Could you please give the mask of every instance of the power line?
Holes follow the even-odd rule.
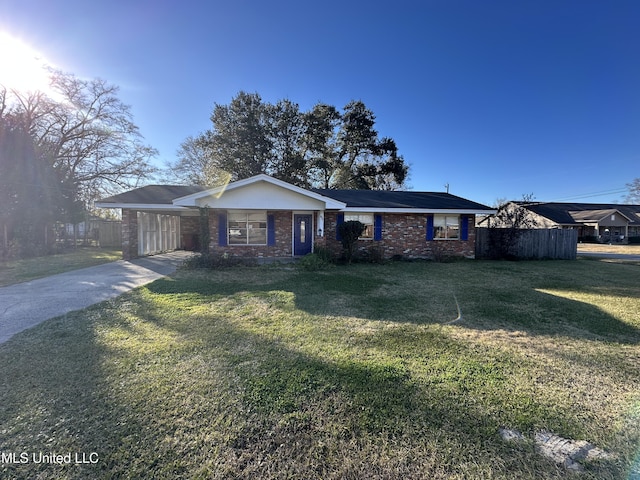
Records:
[[[552,201],[559,201],[580,199],[587,198],[595,197],[604,196],[615,194],[625,193],[629,191],[626,187],[624,188],[618,188],[610,190],[581,194],[567,197],[559,198]]]

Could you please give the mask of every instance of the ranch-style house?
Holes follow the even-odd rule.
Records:
[[[198,250],[202,248],[201,224],[207,225],[208,252],[258,258],[274,257],[278,258],[303,256],[322,246],[337,254],[342,250],[337,226],[343,221],[358,220],[367,226],[357,246],[365,253],[375,251],[383,257],[432,258],[438,255],[473,257],[475,253],[475,217],[496,213],[493,208],[447,193],[435,192],[310,189],[301,188],[263,174],[207,190],[197,186],[151,185],[106,198],[96,203],[99,208],[118,208],[122,210],[122,250],[124,260],[177,249]]]

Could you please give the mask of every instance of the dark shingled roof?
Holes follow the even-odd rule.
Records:
[[[630,219],[630,225],[640,225],[640,205],[616,204],[569,203],[549,203],[527,202],[514,202],[533,212],[559,224],[572,225],[580,225],[586,221],[589,217],[593,217],[602,214],[601,217],[606,216],[607,212],[618,211]]]
[[[317,193],[345,203],[350,207],[398,209],[440,209],[463,210],[493,210],[492,208],[448,193],[434,192],[394,191],[361,190],[312,189]]]
[[[462,210],[493,210],[492,208],[448,193],[432,192],[397,191],[350,190],[312,189],[315,193],[346,203],[348,207],[392,209],[439,209]],[[163,185],[149,185],[100,200],[100,203],[156,205],[171,205],[173,200],[185,196],[205,190],[205,187],[197,186]]]
[[[205,190],[205,187],[199,186],[169,185],[149,185],[100,200],[100,203],[129,204],[164,205],[171,205],[173,200],[185,196]]]

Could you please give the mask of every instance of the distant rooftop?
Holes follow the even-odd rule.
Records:
[[[631,225],[640,225],[640,205],[626,204],[613,204],[571,203],[566,203],[552,202],[548,203],[540,202],[514,202],[519,205],[523,206],[537,214],[547,218],[556,223],[567,225],[574,224],[576,225],[602,218],[617,211],[629,219]]]

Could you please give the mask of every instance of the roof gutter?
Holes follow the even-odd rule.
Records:
[[[407,208],[389,208],[377,207],[375,208],[363,206],[364,207],[347,207],[339,210],[343,212],[374,213],[407,214],[407,213],[422,214],[464,214],[489,215],[497,213],[497,210],[493,209],[489,210],[471,209],[421,209],[405,207]]]
[[[188,211],[192,209],[186,207],[178,206],[171,204],[143,204],[121,203],[99,202],[95,202],[94,206],[97,208],[122,208],[136,210],[161,210],[184,211]]]

